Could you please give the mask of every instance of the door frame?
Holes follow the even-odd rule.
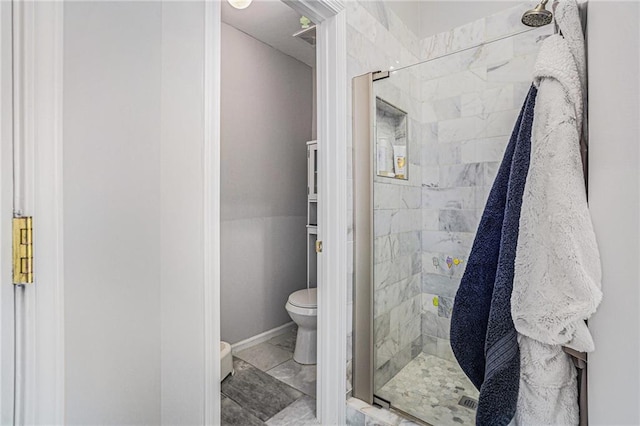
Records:
[[[2,406],[2,420],[11,416],[16,424],[64,424],[65,393],[64,378],[64,297],[62,159],[62,127],[63,47],[63,2],[32,3],[13,0],[9,5],[11,17],[13,88],[13,138],[2,139],[3,151],[7,144],[13,145],[13,183],[3,182],[2,189],[15,188],[12,213],[34,217],[37,230],[33,235],[35,252],[38,256],[37,267],[37,298],[35,285],[15,286],[15,324],[25,333],[19,339],[2,332],[2,345],[14,345],[15,389],[2,389],[2,401],[14,400],[13,407]],[[3,286],[12,285],[10,277],[6,283],[3,279]],[[3,219],[8,207],[3,203]],[[9,165],[7,161],[2,162],[3,167]]]
[[[26,126],[25,138],[42,149],[34,153],[37,173],[32,177],[39,202],[32,214],[37,217],[38,229],[49,229],[49,234],[34,233],[34,243],[39,257],[38,275],[51,277],[50,286],[39,285],[37,304],[35,347],[26,349],[25,372],[35,392],[24,395],[24,422],[32,424],[64,424],[64,289],[62,183],[63,2],[40,3],[37,13],[30,3],[14,2],[25,8],[25,18],[14,26],[14,34],[21,33],[20,48],[33,53],[38,63],[27,62],[23,70],[26,80],[18,95],[29,102],[14,118],[15,125]],[[317,414],[321,424],[345,424],[347,321],[347,128],[346,13],[340,0],[285,0],[288,4],[317,23],[318,139],[321,147],[320,158],[319,188],[323,195],[319,213],[319,238],[323,241],[324,251],[319,256]],[[220,52],[221,17],[220,0],[203,2],[204,19],[204,77],[202,146],[203,158],[203,205],[204,221],[203,250],[204,372],[204,424],[219,424],[220,418],[220,105]],[[3,332],[2,347],[8,337]],[[39,359],[36,354],[48,354]]]
[[[347,97],[346,47],[346,12],[341,0],[282,0],[317,24],[317,127],[319,150],[319,191],[322,195],[318,215],[318,239],[323,242],[323,250],[318,259],[318,353],[317,376],[317,417],[323,425],[345,425],[346,396],[347,300]],[[205,249],[205,333],[206,345],[205,424],[217,424],[220,420],[220,356],[219,352],[220,330],[220,106],[221,10],[219,1],[205,2],[205,127],[204,131]]]

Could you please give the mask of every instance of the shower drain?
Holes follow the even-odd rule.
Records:
[[[478,402],[475,400],[467,396],[462,396],[458,403],[460,405],[470,409],[474,410],[478,407]]]

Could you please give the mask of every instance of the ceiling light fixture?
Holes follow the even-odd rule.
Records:
[[[229,4],[233,7],[237,9],[245,9],[251,4],[252,0],[227,0]]]

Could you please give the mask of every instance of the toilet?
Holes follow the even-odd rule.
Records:
[[[300,364],[316,364],[317,340],[317,288],[298,290],[290,295],[286,304],[285,308],[291,318],[297,325],[297,337],[293,359]]]

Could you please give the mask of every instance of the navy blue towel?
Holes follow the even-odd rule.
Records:
[[[456,295],[452,312],[450,338],[453,351],[463,371],[480,391],[479,402],[476,415],[476,425],[506,426],[515,415],[519,386],[520,364],[517,334],[512,320],[510,299],[513,287],[514,269],[522,197],[529,166],[531,141],[531,129],[537,89],[531,86],[512,134],[486,204],[461,283]]]

